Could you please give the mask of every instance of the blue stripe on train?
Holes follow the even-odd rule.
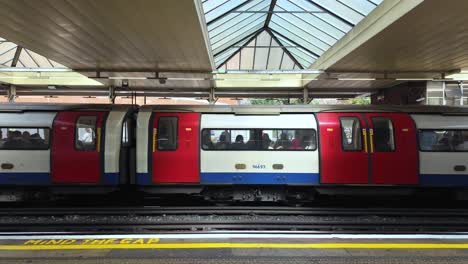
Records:
[[[107,185],[118,185],[119,183],[119,173],[105,173],[103,179],[103,183]]]
[[[51,184],[51,180],[50,175],[49,173],[43,173],[25,172],[27,173],[18,172],[14,173],[10,172],[1,172],[0,175],[0,184],[5,185],[47,185]]]
[[[151,185],[152,183],[152,179],[150,174],[148,173],[137,173],[136,176],[136,184],[139,185]]]
[[[468,186],[468,174],[420,174],[419,179],[419,181],[420,185],[427,186]]]
[[[218,184],[286,184],[319,184],[319,173],[244,173],[232,172],[228,173],[220,172],[210,172],[208,173],[200,173],[200,179],[201,183]]]

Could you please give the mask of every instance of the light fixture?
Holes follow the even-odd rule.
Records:
[[[108,77],[108,79],[113,80],[145,80],[149,78],[147,77]]]
[[[56,86],[52,85],[48,85],[47,88],[51,90],[56,90]]]
[[[372,81],[376,80],[376,78],[338,78],[339,81]]]
[[[394,80],[401,81],[431,81],[434,79],[430,78],[397,78]]]

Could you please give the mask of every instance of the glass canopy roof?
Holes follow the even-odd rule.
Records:
[[[307,68],[319,57],[332,46],[384,0],[202,0],[213,55],[216,67],[225,70],[290,70]]]
[[[15,67],[38,68],[65,68],[65,66],[27,49],[18,48],[18,45],[12,42],[6,40],[0,37],[0,67]],[[15,61],[15,54],[18,52],[18,57]]]

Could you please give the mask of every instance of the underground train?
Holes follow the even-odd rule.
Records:
[[[211,200],[244,201],[282,201],[292,199],[312,199],[318,194],[353,193],[389,193],[408,194],[416,191],[443,188],[464,194],[468,184],[468,108],[458,107],[335,106],[147,106],[138,107],[125,105],[51,105],[1,104],[0,112],[0,201],[15,201],[47,194],[80,194],[117,192],[123,188],[131,188],[137,191],[161,195],[192,195]]]

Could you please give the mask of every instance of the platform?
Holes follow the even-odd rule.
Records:
[[[402,235],[300,234],[235,234],[210,233],[204,234],[98,235],[4,235],[0,237],[0,263],[70,263],[95,263],[98,259],[100,263],[468,263],[468,235]]]

